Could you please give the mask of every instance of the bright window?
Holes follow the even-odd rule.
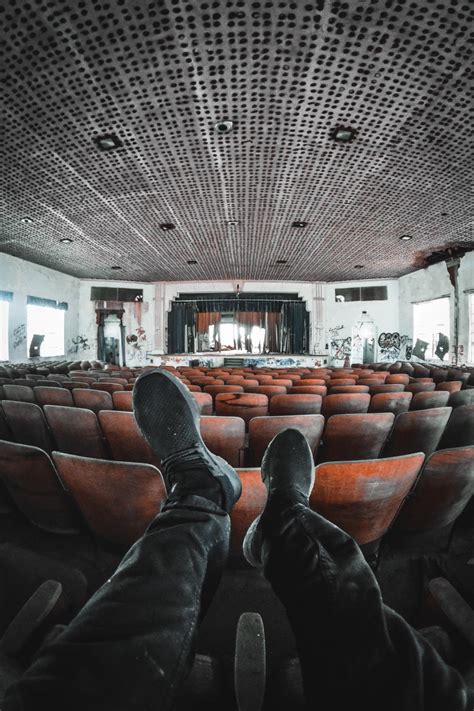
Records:
[[[413,348],[413,355],[422,359],[449,360],[450,310],[450,297],[443,297],[437,299],[413,304],[414,329]]]
[[[9,356],[8,339],[8,325],[9,305],[9,301],[0,300],[0,361],[4,361],[8,360]]]
[[[40,351],[41,357],[56,356],[64,355],[64,317],[65,311],[50,307],[27,304],[27,345],[28,349],[34,335],[43,335],[44,339],[41,345]]]

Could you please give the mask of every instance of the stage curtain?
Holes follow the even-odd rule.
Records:
[[[294,353],[296,354],[308,352],[309,346],[309,314],[306,310],[304,303],[283,303],[281,311],[281,325],[279,343],[279,352],[284,353]]]
[[[168,353],[194,353],[195,349],[194,344],[196,332],[195,325],[195,318],[196,308],[194,304],[183,302],[173,302],[171,311],[168,314]]]
[[[198,334],[208,334],[210,325],[213,325],[217,327],[220,323],[221,319],[221,312],[198,312],[196,315],[196,330]]]

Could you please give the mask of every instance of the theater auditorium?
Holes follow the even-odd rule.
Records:
[[[474,288],[472,81],[474,6],[465,0],[247,0],[0,0],[2,85],[0,288],[0,708],[10,711],[35,709],[275,711],[364,709],[472,711],[474,704]],[[285,564],[283,534],[270,519],[279,505],[308,527]],[[293,500],[277,476],[303,477],[305,452],[310,459],[307,489]],[[174,427],[184,443],[167,450],[166,437]],[[195,426],[195,443],[184,441]],[[257,566],[248,551],[262,555]]]

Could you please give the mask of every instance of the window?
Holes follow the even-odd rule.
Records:
[[[64,317],[65,311],[60,308],[27,304],[27,340],[28,348],[32,339],[35,334],[44,336],[40,351],[41,357],[56,356],[64,355]]]
[[[387,286],[371,286],[369,287],[361,287],[343,288],[335,289],[335,302],[361,301],[371,301],[388,300],[388,295]]]
[[[0,298],[0,361],[4,361],[8,360],[9,356],[8,339],[8,328],[9,306],[9,302]]]
[[[421,359],[449,360],[450,310],[450,297],[443,297],[437,299],[413,304],[414,330],[413,339],[414,344],[413,355]]]

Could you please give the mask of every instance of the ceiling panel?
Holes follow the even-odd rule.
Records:
[[[6,71],[1,153],[2,186],[0,250],[80,277],[140,280],[242,279],[335,280],[400,276],[421,266],[426,255],[450,245],[473,246],[472,62],[473,5],[456,0],[397,2],[386,0],[355,2],[183,2],[179,0],[127,2],[0,0],[3,41],[1,62]],[[100,151],[93,140],[103,134],[116,134],[122,145],[111,151]],[[335,127],[354,128],[356,137],[346,144],[332,140]],[[214,131],[216,121],[232,120],[234,129],[225,136]],[[175,230],[162,231],[161,223],[173,223]],[[294,220],[308,223],[302,228],[292,227]]]

